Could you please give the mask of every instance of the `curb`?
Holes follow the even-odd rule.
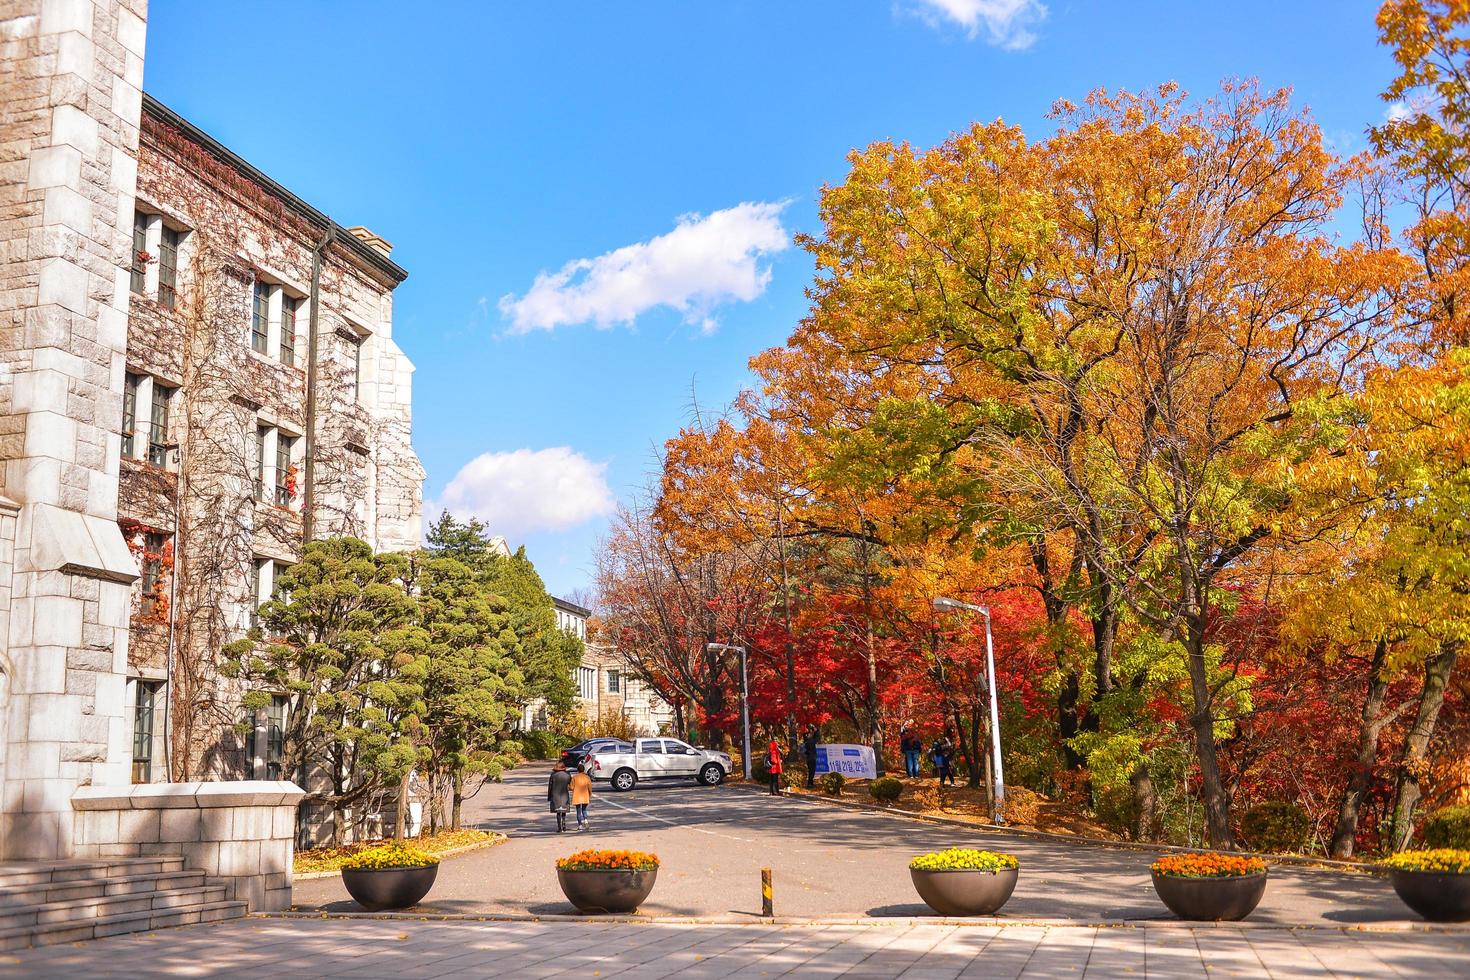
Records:
[[[436,856],[441,859],[476,850],[484,849],[502,844],[509,840],[509,836],[501,833],[498,838],[472,843],[437,853]],[[340,876],[341,869],[327,871],[292,873],[292,882],[297,882],[332,878]]]
[[[1198,853],[1204,849],[1157,843],[1129,841],[1115,841],[1043,831],[974,823],[958,819],[891,808],[869,803],[806,793],[786,793],[780,798],[807,802],[812,805],[834,805],[862,812],[869,812],[897,818],[963,828],[973,831],[1094,847],[1161,853]],[[1387,870],[1375,865],[1324,858],[1245,851],[1230,852],[1233,856],[1258,857],[1273,864],[1290,865],[1312,870],[1353,873],[1377,877],[1387,877]],[[728,788],[768,795],[764,788],[742,783],[727,783]]]
[[[880,928],[932,925],[960,927],[1078,929],[1119,928],[1155,930],[1207,929],[1212,930],[1289,931],[1316,933],[1433,933],[1470,934],[1470,924],[1445,924],[1406,920],[1336,925],[1320,925],[1254,922],[1208,922],[1173,919],[1115,920],[1076,920],[1033,917],[1013,918],[987,917],[957,918],[929,916],[895,917],[856,917],[852,916],[763,918],[756,916],[717,917],[677,915],[599,915],[510,913],[352,912],[285,911],[269,913],[251,913],[250,919],[301,919],[454,922],[531,922],[619,924],[650,926],[669,925],[704,925],[758,927],[842,926]]]

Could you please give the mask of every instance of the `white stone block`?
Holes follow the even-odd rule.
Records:
[[[33,254],[34,259],[63,256],[73,249],[78,238],[84,234],[90,235],[94,222],[93,203],[70,186],[59,185],[46,188],[43,206],[43,220],[53,234],[45,235],[43,248]]]
[[[33,411],[26,419],[25,451],[28,456],[49,456],[67,462],[74,462],[77,433],[77,423],[65,414],[49,411]]]
[[[27,183],[30,189],[41,189],[54,186],[81,187],[81,152],[68,144],[31,150]]]
[[[37,645],[48,645],[74,647],[82,644],[82,627],[83,601],[61,596],[38,596],[33,601],[33,642]]]
[[[128,317],[125,311],[109,306],[104,306],[99,309],[97,319],[97,341],[100,345],[116,351],[125,351],[127,341]]]
[[[159,840],[160,810],[124,810],[118,811],[119,819],[117,843],[130,844],[155,843]]]
[[[70,145],[76,147],[88,159],[94,158],[98,151],[98,124],[96,119],[69,103],[55,106],[52,113],[52,127],[51,140],[54,145]]]
[[[14,685],[16,689],[35,694],[61,694],[65,693],[66,662],[64,649],[31,650],[27,656],[16,658]],[[28,604],[31,600],[21,600]]]
[[[37,694],[30,697],[28,731],[29,747],[42,743],[50,743],[53,749],[60,743],[73,741],[77,737],[81,714],[81,697],[62,694]],[[52,762],[60,764],[59,750]],[[33,768],[31,772],[50,772]]]
[[[160,829],[158,838],[160,842],[197,842],[201,840],[200,813],[195,807],[187,809],[165,809],[159,811]]]
[[[44,35],[68,32],[78,32],[84,35],[92,35],[94,5],[92,0],[43,0],[41,7],[40,33]]]
[[[86,315],[88,299],[89,277],[84,269],[63,258],[55,258],[46,262],[41,268],[38,281],[38,305],[43,306],[54,304],[79,314]]]
[[[112,151],[112,159],[111,176],[113,189],[127,196],[130,200],[134,198],[136,191],[138,165],[136,157],[130,153],[120,148],[114,147]]]
[[[154,783],[130,786],[130,798],[131,806],[136,809],[197,809],[195,798],[198,783]]]
[[[112,100],[112,109],[120,118],[129,119],[138,119],[141,115],[142,92],[138,85],[132,82],[126,77],[119,76],[113,79],[111,96]]]
[[[31,372],[15,374],[11,397],[11,408],[18,412],[49,412],[64,417],[68,409],[68,381],[66,377],[54,372]]]
[[[58,42],[56,68],[58,74],[74,74],[90,82],[93,78],[95,51],[92,41],[86,34],[74,31],[70,31],[60,35]]]
[[[118,41],[130,52],[141,58],[145,55],[146,23],[132,12],[117,6],[118,18],[116,37]]]
[[[25,784],[21,807],[22,812],[34,813],[60,811],[71,812],[70,799],[74,786],[69,780],[52,778],[27,778]]]

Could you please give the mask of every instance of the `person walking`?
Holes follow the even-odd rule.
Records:
[[[564,763],[558,762],[550,775],[548,783],[548,799],[550,811],[556,815],[557,833],[566,831],[566,817],[570,807],[570,785],[572,777]]]
[[[571,801],[574,806],[578,833],[588,829],[587,811],[591,801],[592,785],[592,779],[583,766],[579,768],[570,781]]]
[[[817,726],[814,724],[809,726],[805,736],[801,742],[803,757],[806,768],[806,788],[812,790],[815,786],[815,771],[817,759],[817,748],[820,738]]]
[[[931,748],[931,758],[937,770],[940,785],[943,786],[947,781],[951,786],[955,785],[952,769],[952,760],[954,748],[947,729],[936,739]]]
[[[769,778],[770,793],[775,796],[780,794],[780,783],[783,767],[781,748],[777,741],[773,740],[768,744],[767,763]]]
[[[410,772],[407,782],[407,806],[405,836],[412,837],[420,837],[422,830],[423,802],[423,789],[421,781],[416,769]]]
[[[900,746],[905,761],[906,773],[909,778],[918,778],[920,774],[920,757],[922,749],[922,743],[913,729],[913,722],[906,722],[900,733]]]

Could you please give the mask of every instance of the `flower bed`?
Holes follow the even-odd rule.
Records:
[[[337,871],[344,867],[346,861],[366,850],[383,845],[383,840],[350,844],[339,847],[317,848],[295,852],[292,871],[298,875]],[[439,855],[468,848],[501,843],[507,838],[502,834],[486,831],[468,830],[444,831],[435,834],[412,839],[412,847],[432,855]]]
[[[653,889],[659,869],[659,859],[652,853],[621,850],[585,850],[556,861],[558,882],[568,900],[579,910],[589,913],[630,913],[636,911]]]
[[[655,870],[659,867],[659,859],[655,854],[644,852],[621,850],[597,850],[593,849],[577,852],[565,858],[559,859],[556,864],[557,870],[568,871],[624,871],[637,872]]]
[[[1259,903],[1265,891],[1268,875],[1266,863],[1258,858],[1213,853],[1168,855],[1159,858],[1150,866],[1152,882],[1160,899],[1178,918],[1195,921],[1239,921],[1249,915]]]
[[[1384,863],[1390,870],[1390,878],[1396,893],[1409,907],[1429,921],[1442,922],[1470,922],[1470,850],[1440,848],[1405,852],[1391,856]]]
[[[359,870],[382,870],[400,868],[420,868],[438,864],[440,859],[432,854],[399,841],[393,841],[364,849],[343,860],[341,864],[342,869]]]
[[[1170,877],[1195,878],[1223,878],[1253,875],[1266,872],[1267,868],[1265,862],[1259,858],[1212,854],[1199,854],[1166,855],[1153,862],[1150,869],[1154,874]]]
[[[1018,859],[1013,855],[966,848],[952,848],[945,850],[917,856],[910,861],[909,869],[927,871],[956,871],[961,870],[991,872],[1020,868]]]

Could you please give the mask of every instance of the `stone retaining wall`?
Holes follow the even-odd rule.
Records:
[[[289,781],[235,781],[144,784],[113,787],[80,787],[72,797],[75,852],[78,856],[129,857],[168,854],[183,855],[187,867],[220,879],[229,888],[228,899],[248,902],[250,912],[283,911],[291,905],[291,873],[298,804],[305,792]]]

